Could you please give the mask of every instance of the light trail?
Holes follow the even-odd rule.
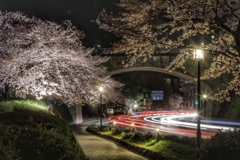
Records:
[[[197,114],[192,114],[185,112],[186,113],[176,114],[179,112],[173,111],[151,111],[147,112],[135,112],[131,115],[122,115],[109,117],[108,121],[116,123],[118,125],[131,128],[131,127],[135,127],[135,128],[145,132],[148,131],[156,131],[156,129],[158,129],[163,133],[170,134],[174,134],[178,135],[195,137],[196,135],[196,128],[197,126],[195,118],[196,118]],[[202,138],[208,138],[214,135],[215,135],[216,132],[220,130],[225,131],[230,131],[234,130],[233,126],[240,126],[240,123],[236,122],[231,122],[211,120],[205,120],[200,122],[209,123],[207,124],[201,124],[200,126],[201,128]]]

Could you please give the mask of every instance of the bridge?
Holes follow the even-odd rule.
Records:
[[[126,56],[124,53],[109,54],[103,54],[105,50],[109,50],[110,49],[100,48],[96,48],[94,52],[94,54],[100,55],[101,54],[104,56],[109,56],[112,58],[105,64],[108,69],[108,71],[107,75],[112,76],[112,75],[135,71],[146,71],[157,72],[173,76],[182,79],[189,81],[192,81],[196,86],[196,81],[194,81],[194,78],[197,78],[197,62],[192,59],[187,60],[184,65],[184,69],[178,69],[174,71],[170,72],[165,69],[174,59],[179,53],[179,49],[171,50],[170,52],[166,53],[161,53],[161,51],[157,50],[155,51],[154,55],[145,62],[141,64],[141,60],[138,60],[134,65],[129,67],[125,67],[122,63],[123,60],[125,60]],[[201,94],[204,95],[202,94],[210,95],[220,87],[218,86],[223,86],[227,84],[228,83],[227,78],[222,77],[218,79],[201,81]],[[210,66],[212,59],[213,55],[209,54],[205,54],[204,58],[205,59],[201,61],[201,75],[203,74],[204,70]],[[213,115],[213,102],[209,100],[205,100],[206,108],[206,116],[210,119]],[[218,108],[215,105],[214,109]],[[189,102],[192,103],[194,102]],[[192,104],[188,105],[189,106]]]
[[[160,50],[156,50],[153,56],[143,63],[139,59],[133,66],[127,67],[123,67],[125,66],[121,62],[125,60],[126,56],[124,53],[109,54],[105,54],[105,56],[110,56],[111,58],[105,65],[107,66],[108,70],[108,71],[107,75],[111,76],[112,75],[135,71],[146,71],[157,72],[173,76],[179,78],[177,79],[182,79],[193,82],[196,86],[196,81],[194,81],[194,78],[197,78],[197,62],[192,59],[187,60],[183,67],[186,69],[178,69],[174,71],[169,72],[166,68],[175,58],[179,53],[179,49],[174,49],[167,53],[161,53],[161,51]],[[215,87],[208,84],[210,83],[206,81],[202,81],[201,84],[201,90],[202,94],[204,94],[211,95],[214,88]],[[210,56],[212,55],[206,55],[202,61],[201,62],[201,74],[202,76],[204,70],[210,66],[212,57]],[[212,117],[212,102],[209,100],[205,102],[207,107],[206,112],[207,117]],[[103,48],[97,48],[95,51],[97,54],[104,53],[105,49]],[[194,106],[193,102],[189,102],[188,105],[189,107],[190,105]]]

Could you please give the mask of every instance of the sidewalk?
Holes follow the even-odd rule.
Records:
[[[72,131],[75,133],[75,136],[77,140],[81,146],[84,152],[90,160],[147,160],[147,158],[145,158],[130,151],[112,142],[99,137],[91,134],[86,131],[87,126],[99,122],[97,121],[88,121],[90,122],[85,122],[81,124],[71,126]]]

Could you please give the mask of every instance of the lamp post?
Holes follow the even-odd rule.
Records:
[[[205,124],[206,122],[206,116],[207,118],[206,113],[206,101],[207,95],[204,94],[203,97],[203,113],[205,120]]]
[[[196,59],[197,61],[197,124],[196,141],[196,154],[197,158],[199,157],[200,141],[201,137],[200,124],[200,88],[201,90],[200,85],[200,59],[201,61],[204,57],[204,53],[203,50],[197,49],[195,49],[193,55],[193,59]]]
[[[101,87],[103,86],[99,87],[100,95],[100,114],[99,112],[100,116],[100,130],[102,130],[102,97],[103,87]]]

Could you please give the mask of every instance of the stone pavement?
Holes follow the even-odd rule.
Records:
[[[147,160],[147,159],[128,150],[111,141],[104,139],[87,132],[86,130],[87,126],[88,126],[97,122],[99,121],[89,121],[78,125],[74,125],[70,127],[74,133],[77,140],[81,146],[84,152],[89,159],[90,160]]]

